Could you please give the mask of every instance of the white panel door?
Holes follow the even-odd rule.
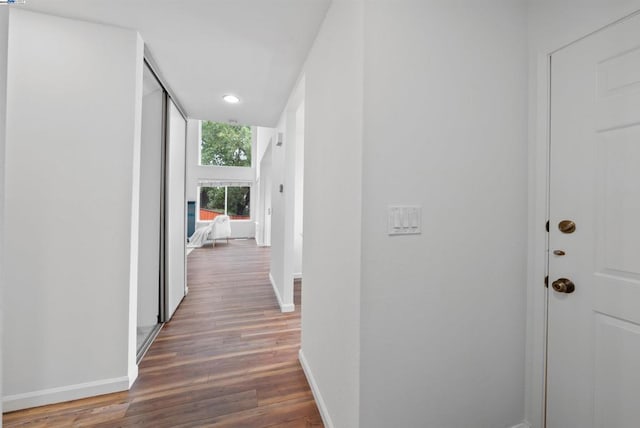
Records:
[[[185,249],[186,243],[186,205],[185,190],[186,156],[186,121],[170,98],[168,104],[167,179],[166,211],[167,215],[166,224],[166,268],[167,294],[166,298],[167,312],[167,320],[171,318],[185,295],[186,279],[186,253]]]
[[[547,428],[636,428],[640,426],[640,15],[602,30],[552,55],[550,186],[550,204],[548,325]],[[576,224],[574,233],[563,233],[558,226],[562,220],[571,220]],[[568,293],[563,291],[559,278],[569,278],[575,285],[575,291]]]

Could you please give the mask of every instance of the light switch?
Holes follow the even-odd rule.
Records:
[[[421,223],[422,211],[420,206],[390,206],[388,209],[388,235],[402,235],[421,234]]]

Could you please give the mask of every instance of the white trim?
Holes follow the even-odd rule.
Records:
[[[129,387],[137,377],[138,370],[136,357],[137,351],[138,284],[140,244],[140,216],[142,161],[142,112],[143,98],[141,90],[144,84],[144,43],[139,33],[136,36],[136,48],[137,52],[136,67],[136,82],[135,111],[134,132],[132,156],[133,160],[132,170],[131,205],[130,245],[129,290],[128,326],[127,373],[130,380]]]
[[[133,365],[135,366],[129,368],[129,370],[127,382],[128,386],[126,389],[129,390],[133,385],[137,379],[139,372],[138,364]],[[161,329],[160,327],[155,334],[157,337]]]
[[[545,230],[545,224],[548,218],[548,168],[549,132],[550,54],[538,54],[534,71],[537,75],[536,93],[532,95],[537,100],[536,105],[535,120],[530,129],[532,143],[529,149],[529,229],[528,240],[529,244],[528,265],[527,305],[526,374],[525,388],[526,392],[526,418],[536,426],[544,426],[546,352],[546,333],[547,289],[544,285],[544,279],[547,272],[547,234]]]
[[[524,421],[512,427],[513,428],[532,428],[530,424],[526,421]]]
[[[583,40],[589,38],[589,37],[609,28],[625,21],[633,18],[640,14],[640,10],[634,10],[634,11],[618,19],[595,30],[556,49],[549,54],[551,55],[555,54],[562,50],[582,41]]]
[[[317,405],[325,427],[328,428],[334,428],[334,426],[324,400],[313,375],[310,367],[305,357],[302,349],[300,349],[298,354],[300,363],[302,367]],[[519,426],[512,428],[520,428]]]
[[[274,279],[270,271],[269,275],[269,279],[281,310],[281,312],[285,313],[286,312],[291,312],[295,311],[295,306],[293,303],[289,304],[283,304],[283,301],[277,287]]]
[[[302,273],[294,273],[293,275],[293,279],[295,280],[302,279]]]
[[[128,390],[135,378],[130,380],[129,376],[124,376],[118,378],[108,379],[42,390],[3,397],[3,411],[6,412],[79,399]]]

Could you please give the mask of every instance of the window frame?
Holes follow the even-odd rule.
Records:
[[[225,187],[225,200],[224,215],[228,215],[228,187],[239,187],[243,188],[245,187],[249,189],[250,199],[253,192],[253,184],[247,183],[243,185],[233,185],[221,184],[217,185],[211,184],[199,184],[197,188],[196,213],[197,211],[196,222],[205,223],[209,223],[214,220],[204,220],[200,218],[201,202],[201,189],[204,188]],[[249,218],[243,219],[236,219],[230,218],[231,222],[253,222],[253,211],[251,208],[251,202],[249,205]]]

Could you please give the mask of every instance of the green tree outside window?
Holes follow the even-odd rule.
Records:
[[[232,166],[251,167],[251,151],[252,135],[251,128],[248,126],[227,124],[208,121],[202,121],[201,159],[201,165]]]

